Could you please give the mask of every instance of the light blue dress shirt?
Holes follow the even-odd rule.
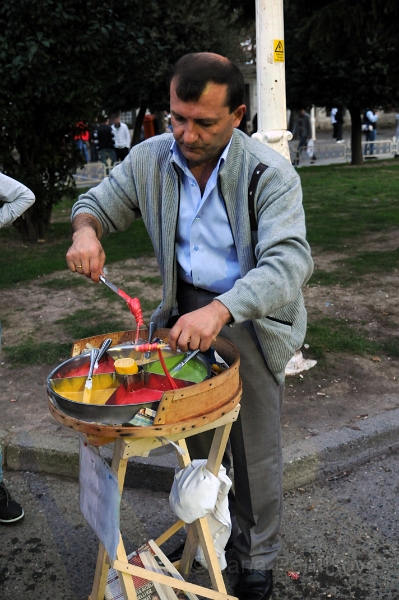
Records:
[[[240,276],[240,271],[237,253],[224,202],[217,185],[218,173],[225,161],[231,144],[231,140],[224,150],[208,181],[202,197],[200,188],[176,142],[171,145],[172,159],[179,168],[181,177],[179,213],[176,240],[176,252],[178,267],[178,277],[194,286],[218,293],[223,293],[231,289],[236,281]]]

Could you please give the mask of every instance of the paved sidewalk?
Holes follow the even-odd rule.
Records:
[[[374,457],[397,451],[399,447],[399,393],[381,394],[376,407],[368,406],[366,397],[360,399],[362,410],[368,414],[365,418],[354,421],[354,417],[359,411],[359,396],[345,396],[344,401],[338,397],[327,400],[316,410],[302,399],[291,399],[288,394],[288,385],[293,381],[287,379],[287,396],[282,415],[284,474],[284,491],[307,485],[318,480],[339,476],[345,471]],[[0,366],[2,389],[0,396],[0,441],[3,446],[4,468],[33,472],[47,473],[77,478],[78,474],[78,434],[56,422],[49,413],[45,388],[46,374],[52,369],[43,367],[26,367],[18,373]],[[174,452],[163,456],[130,459],[128,467],[126,487],[136,487],[169,492],[177,463]],[[18,398],[13,397],[11,376],[28,379],[26,391]],[[111,448],[104,447],[101,453],[106,457],[111,457]],[[296,429],[287,429],[287,420],[296,425]]]
[[[298,167],[309,166],[318,166],[334,164],[349,164],[351,160],[351,134],[350,129],[345,129],[343,135],[343,139],[342,143],[336,143],[332,136],[332,132],[328,131],[317,131],[312,156],[308,156],[306,148],[302,149],[300,154]],[[374,156],[368,160],[376,160],[390,159],[394,157],[392,150],[392,139],[396,132],[395,127],[379,129],[374,144]],[[298,158],[297,156],[298,138],[289,142],[290,153],[292,162]],[[363,151],[365,142],[364,134],[362,135]]]

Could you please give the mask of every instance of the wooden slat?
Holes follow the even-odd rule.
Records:
[[[99,547],[94,578],[92,591],[89,600],[104,600],[105,591],[108,575],[109,570],[109,566],[107,562],[107,556],[108,556],[102,543],[100,541]]]
[[[91,600],[104,600],[105,589],[109,570],[109,562],[107,553],[102,543],[100,543],[95,572],[91,596]],[[124,442],[120,438],[115,441],[111,466],[117,477],[119,492],[122,494],[127,465],[127,459],[122,458]],[[120,537],[117,553],[117,557],[122,560],[127,560],[121,536]],[[138,600],[133,587],[133,594],[130,598],[127,595],[126,600]],[[131,587],[128,583],[126,589],[131,590]],[[126,580],[126,575],[123,576]]]
[[[122,538],[121,534],[119,544],[117,550],[117,560],[113,562],[113,566],[118,573],[119,581],[123,594],[124,600],[137,600],[137,596],[133,580],[130,574],[124,570],[119,569],[114,563],[123,564],[128,564],[128,561]]]
[[[201,426],[194,429],[190,429],[184,432],[176,432],[167,435],[167,439],[175,442],[209,430],[237,420],[240,408],[238,404],[234,409],[212,422]],[[124,438],[125,445],[124,458],[147,455],[149,451],[162,445],[162,442],[157,438],[151,438]]]
[[[220,568],[208,521],[206,517],[196,520],[194,524],[196,527],[202,549],[203,550],[213,588],[219,592],[226,593],[226,590],[222,574]]]
[[[164,543],[185,525],[185,521],[179,520],[155,540],[156,546],[160,546]]]
[[[194,584],[152,571],[117,560],[113,562],[112,566],[120,572],[124,571],[132,575],[152,581],[199,595],[212,600],[239,600],[234,596],[213,590],[208,589],[198,585]]]

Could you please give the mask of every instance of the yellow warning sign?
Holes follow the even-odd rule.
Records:
[[[284,62],[284,40],[274,40],[274,62]]]

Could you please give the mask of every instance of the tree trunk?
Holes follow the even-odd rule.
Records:
[[[32,243],[36,243],[38,238],[37,230],[34,225],[33,217],[33,207],[30,207],[26,212],[14,222],[14,226],[16,227],[23,237],[24,241],[28,241]]]
[[[25,241],[32,243],[36,243],[40,240],[41,242],[45,241],[47,231],[50,225],[52,209],[52,205],[45,204],[36,191],[36,202],[20,217],[13,224],[18,230]],[[35,191],[32,185],[32,191]]]
[[[351,165],[363,165],[363,155],[361,141],[362,141],[361,120],[361,111],[359,106],[349,106],[348,109],[350,113],[351,117]]]
[[[141,139],[141,131],[144,117],[146,112],[147,106],[146,104],[142,104],[140,108],[139,112],[136,117],[131,147],[132,147],[140,143]]]

